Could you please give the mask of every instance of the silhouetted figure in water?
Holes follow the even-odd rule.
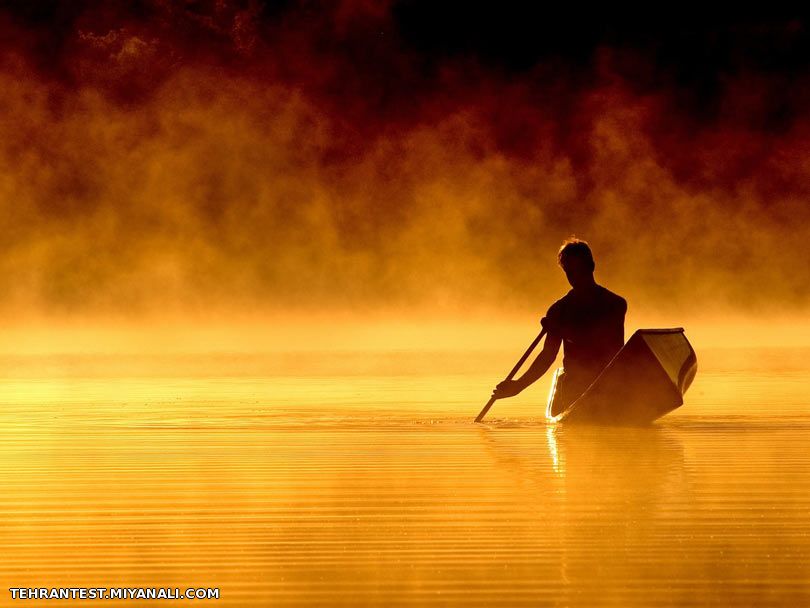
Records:
[[[595,265],[590,248],[585,241],[570,238],[559,250],[558,261],[573,289],[551,306],[542,321],[547,333],[543,349],[529,368],[520,378],[501,382],[492,393],[496,398],[513,397],[540,378],[554,362],[559,351],[560,343],[564,344],[563,372],[557,377],[557,385],[550,414],[558,415],[585,390],[624,344],[624,321],[628,303],[623,298],[596,283],[593,276]]]

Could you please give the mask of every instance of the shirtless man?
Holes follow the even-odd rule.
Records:
[[[556,359],[561,343],[564,345],[563,372],[558,376],[555,392],[549,414],[555,416],[560,413],[583,392],[624,344],[624,321],[628,303],[623,298],[596,283],[593,276],[595,265],[591,251],[586,241],[569,238],[558,251],[558,261],[573,289],[552,305],[541,322],[547,333],[543,349],[528,369],[520,378],[501,382],[492,393],[498,399],[516,395],[540,378],[550,367]]]

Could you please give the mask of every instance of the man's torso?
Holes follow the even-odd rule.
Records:
[[[624,342],[624,322],[627,305],[623,298],[601,286],[595,284],[592,288],[580,291],[572,290],[550,307],[543,323],[550,333],[562,339],[564,351],[563,365],[568,382],[588,385],[621,348]]]

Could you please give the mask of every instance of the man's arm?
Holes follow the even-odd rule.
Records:
[[[498,399],[509,397],[516,395],[529,386],[545,374],[554,362],[558,354],[561,343],[561,338],[553,334],[547,334],[542,350],[524,374],[519,379],[499,383],[493,392],[493,396]]]

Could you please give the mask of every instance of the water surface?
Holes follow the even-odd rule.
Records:
[[[699,373],[683,407],[649,428],[551,427],[541,417],[548,384],[541,383],[515,399],[496,403],[484,426],[471,423],[501,370],[508,369],[512,353],[441,353],[437,352],[237,354],[155,357],[78,355],[5,357],[0,385],[0,542],[3,552],[1,605],[16,605],[5,590],[10,587],[220,587],[220,601],[163,601],[157,605],[277,606],[508,605],[557,606],[805,605],[810,603],[810,356],[805,349],[702,352]]]

